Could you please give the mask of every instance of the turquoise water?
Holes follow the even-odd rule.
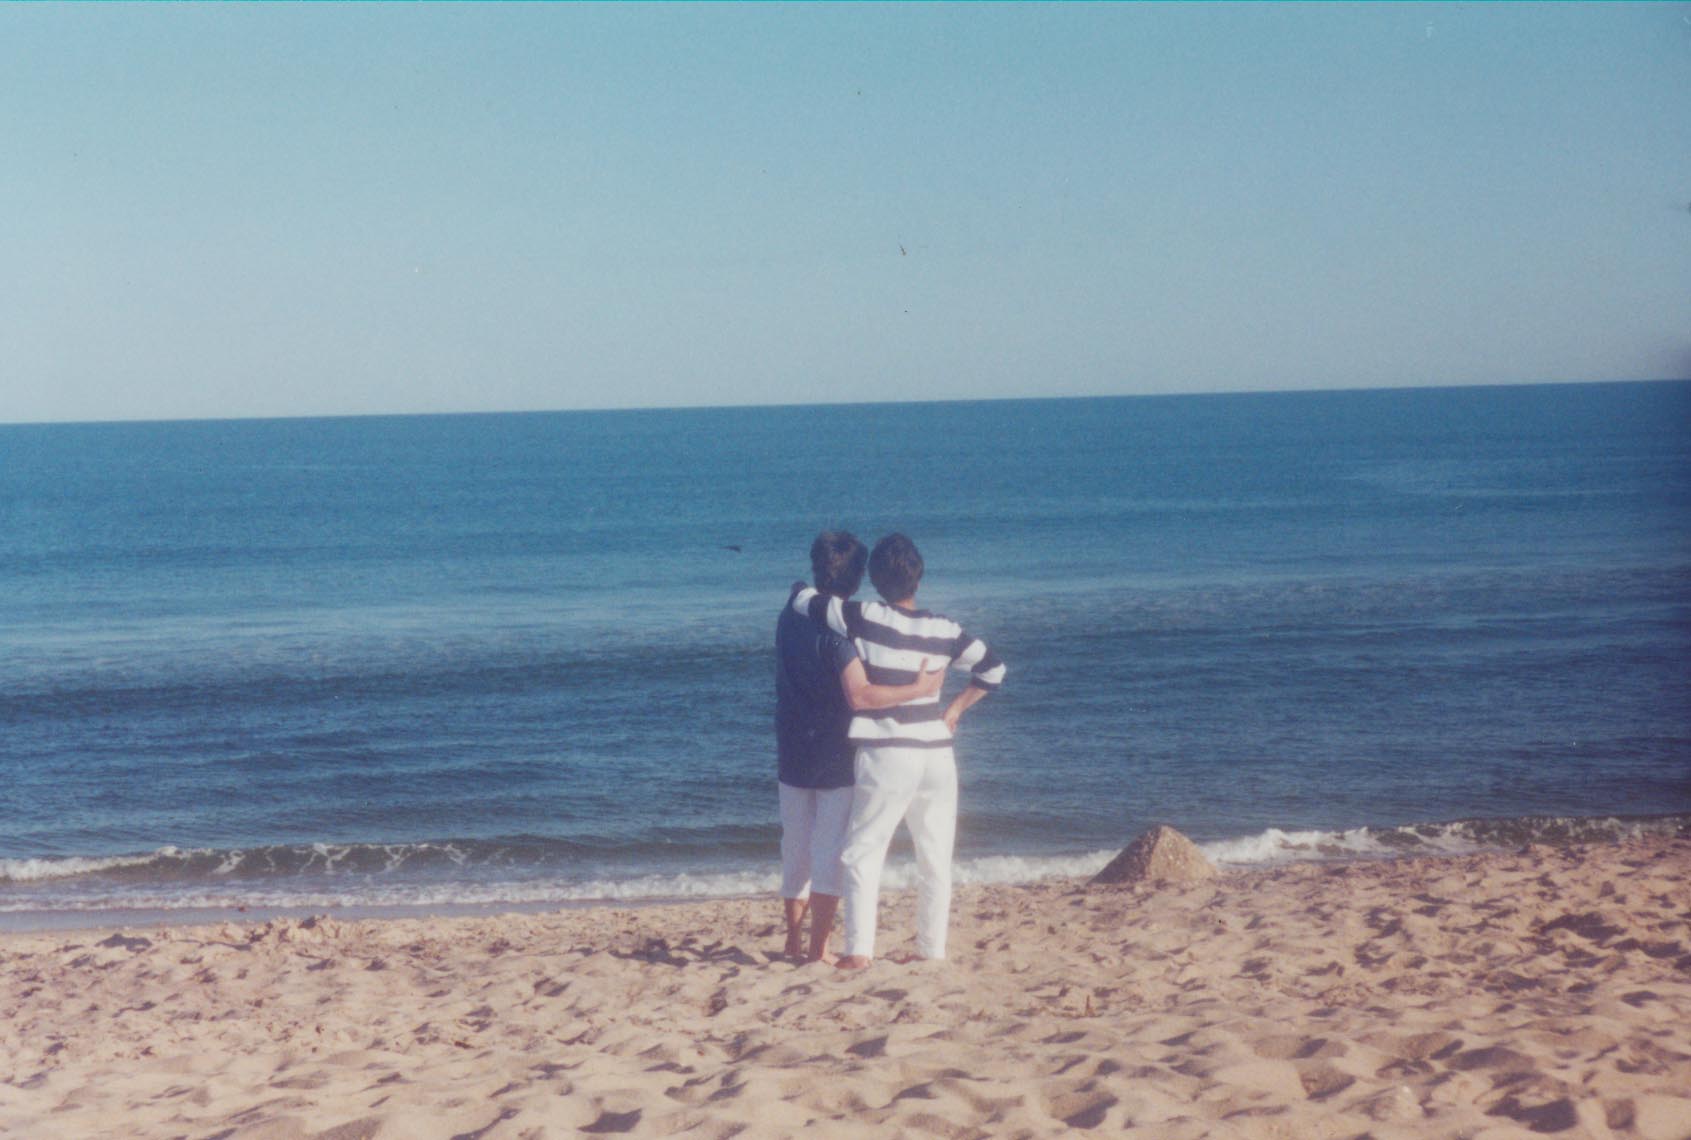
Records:
[[[1011,667],[1005,688],[966,720],[960,745],[962,877],[1013,879],[1091,868],[1150,821],[1170,821],[1233,861],[1510,841],[1552,828],[1680,827],[1691,794],[1691,384],[1666,383],[1195,397],[398,418],[0,427],[0,910],[552,901],[768,890],[775,881],[771,635],[777,609],[820,527],[914,536],[930,567],[921,598],[987,637]]]

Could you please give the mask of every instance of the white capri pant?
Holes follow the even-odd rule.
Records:
[[[782,868],[782,897],[792,899],[807,898],[813,886],[818,893],[839,896],[842,892],[841,852],[844,848],[853,799],[854,788],[822,789],[798,788],[779,782]]]
[[[945,958],[951,888],[951,861],[955,834],[958,793],[956,765],[952,748],[862,747],[855,760],[856,782],[850,825],[844,852],[847,955],[874,957],[879,883],[889,844],[901,819],[906,824],[913,842],[917,868],[917,952],[927,959]]]

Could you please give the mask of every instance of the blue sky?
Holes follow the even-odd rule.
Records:
[[[285,5],[45,6],[0,6],[0,422],[938,399],[1691,377],[1691,5]]]

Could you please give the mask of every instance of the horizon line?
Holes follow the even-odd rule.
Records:
[[[1231,396],[1306,395],[1437,390],[1566,387],[1598,385],[1642,385],[1691,383],[1691,376],[1646,378],[1617,378],[1594,380],[1550,380],[1384,384],[1363,386],[1214,389],[1201,391],[959,397],[899,400],[821,401],[781,403],[670,404],[458,410],[302,413],[271,415],[170,416],[151,418],[0,420],[0,429],[20,427],[60,427],[330,421],[365,419],[476,417],[749,410],[855,408],[1056,401],[1207,398]]]

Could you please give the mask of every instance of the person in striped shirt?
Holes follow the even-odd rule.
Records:
[[[787,956],[813,961],[834,962],[827,946],[842,889],[840,853],[844,846],[852,799],[854,752],[847,735],[853,712],[893,705],[907,699],[937,694],[943,681],[938,670],[905,684],[888,687],[870,684],[853,643],[784,604],[776,628],[776,727],[782,863],[782,893]],[[869,552],[856,537],[845,531],[824,531],[811,546],[810,556],[816,590],[838,599],[850,598],[860,584]],[[807,912],[812,922],[808,955],[801,929]],[[794,583],[793,592],[807,588],[802,581]]]
[[[873,960],[879,883],[887,849],[901,820],[911,835],[917,862],[917,958],[945,958],[951,887],[951,862],[957,807],[957,779],[952,739],[961,715],[1001,684],[1006,668],[985,643],[947,617],[915,608],[915,595],[925,569],[921,555],[909,537],[896,533],[881,538],[869,556],[869,576],[884,602],[854,602],[808,589],[794,595],[792,607],[854,641],[869,681],[881,686],[912,682],[938,658],[971,673],[970,684],[944,707],[939,694],[912,698],[891,707],[856,711],[847,734],[856,749],[851,814],[842,860],[845,879],[846,953],[837,964],[846,969],[864,968]]]

